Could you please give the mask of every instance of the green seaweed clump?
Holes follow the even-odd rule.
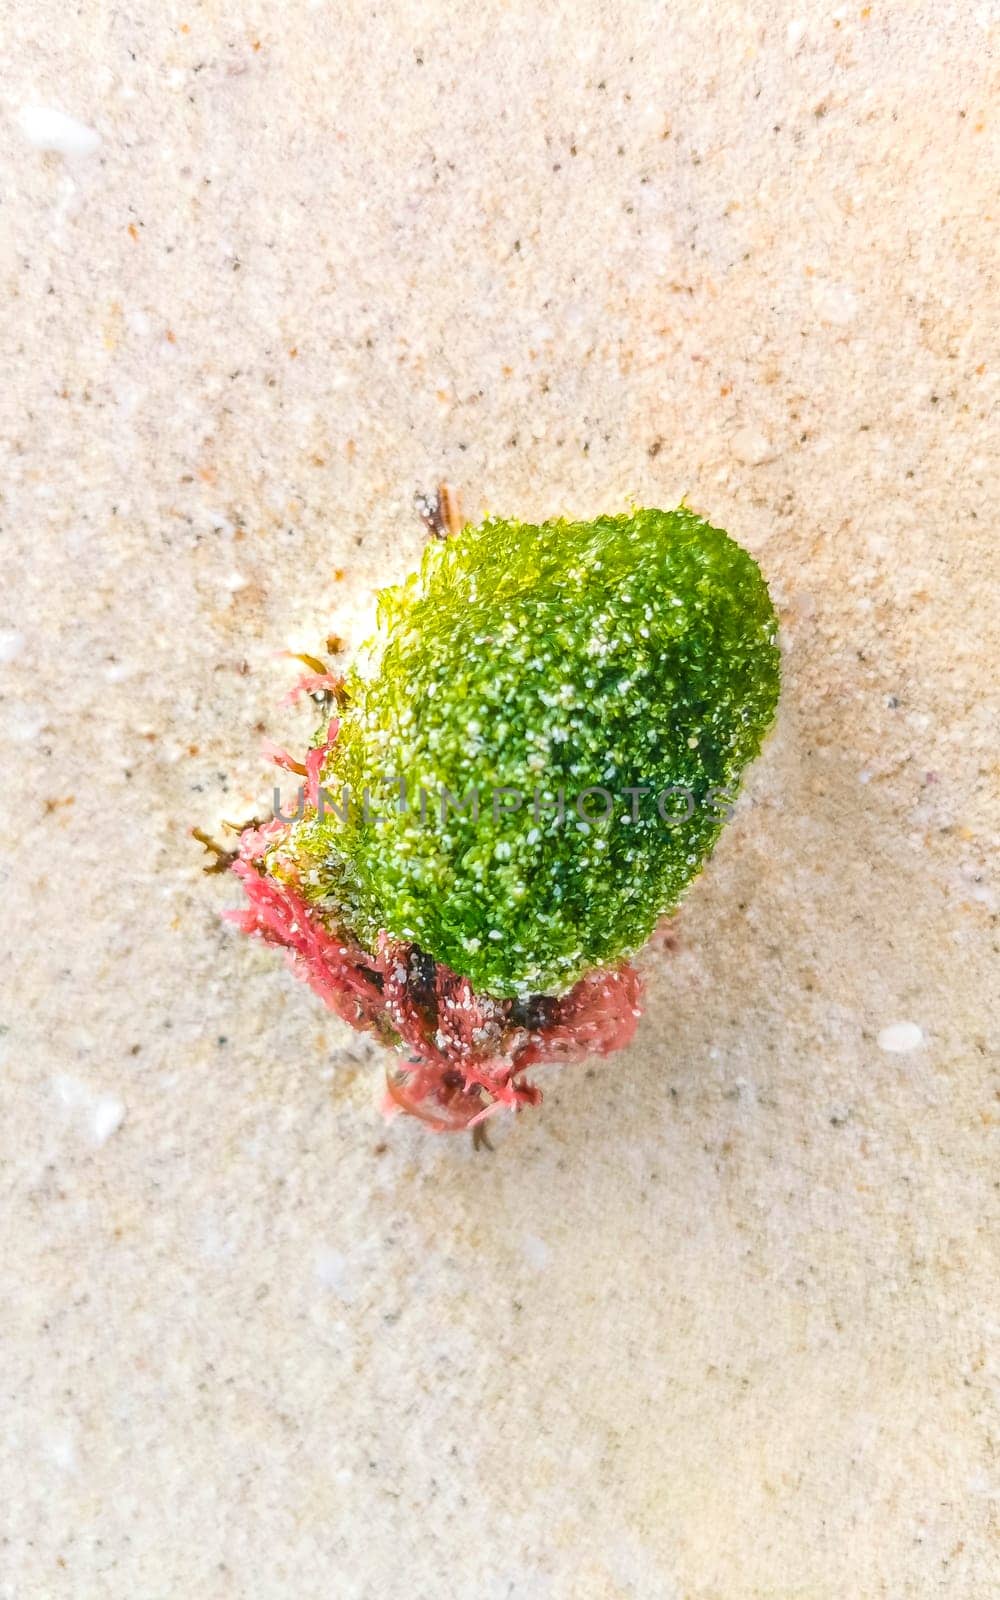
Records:
[[[617,961],[640,947],[699,871],[724,824],[744,768],[758,752],[780,693],[776,616],[757,562],[723,532],[683,508],[532,526],[495,518],[427,548],[418,573],[380,595],[377,631],[346,679],[335,738],[324,725],[313,747],[323,788],[269,854],[267,869],[276,879],[292,882],[329,925],[347,930],[369,950],[385,931],[469,979],[477,992],[502,998],[562,992],[593,967]]]

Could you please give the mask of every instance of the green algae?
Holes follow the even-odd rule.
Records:
[[[534,526],[494,519],[427,548],[419,572],[379,596],[378,631],[348,675],[338,737],[323,759],[324,815],[310,808],[272,853],[268,869],[295,882],[325,916],[373,949],[380,930],[409,941],[471,980],[477,991],[502,997],[565,989],[590,967],[616,960],[643,945],[660,916],[673,909],[715,843],[746,764],[756,755],[774,714],[780,686],[775,613],[757,563],[728,536],[683,508]]]

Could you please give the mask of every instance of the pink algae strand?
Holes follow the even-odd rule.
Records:
[[[627,964],[590,973],[563,997],[541,997],[525,1003],[476,995],[469,980],[430,959],[412,945],[381,934],[376,953],[367,952],[347,934],[329,930],[296,890],[261,871],[260,860],[285,825],[276,821],[241,835],[239,857],[231,869],[241,878],[248,906],[224,914],[244,932],[286,949],[290,966],[335,1014],[354,1028],[396,1045],[401,1054],[387,1074],[386,1109],[415,1115],[438,1132],[471,1128],[505,1107],[514,1110],[541,1102],[541,1091],[520,1076],[528,1066],[611,1053],[630,1042],[640,1013],[640,976]]]

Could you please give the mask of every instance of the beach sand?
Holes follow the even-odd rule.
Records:
[[[0,124],[2,285],[0,711],[5,770],[2,1157],[0,1600],[522,1600],[984,1600],[997,1594],[1000,1097],[997,954],[998,706],[996,12],[988,3],[665,7],[650,0],[254,6],[140,1],[118,8],[5,2]],[[296,674],[279,652],[365,638],[375,589],[412,569],[426,537],[412,500],[443,478],[460,487],[466,512],[528,519],[690,503],[759,559],[781,615],[785,682],[778,721],[712,861],[683,904],[676,949],[647,955],[647,1008],[633,1047],[614,1059],[541,1074],[545,1105],[494,1129],[492,1155],[380,1113],[385,1056],[334,1020],[271,952],[220,921],[241,896],[190,837],[259,814],[274,786],[261,741],[304,745],[311,712],[281,704]]]

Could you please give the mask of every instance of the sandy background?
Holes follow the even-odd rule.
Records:
[[[4,756],[1,1600],[327,1600],[846,1600],[995,1596],[1000,1583],[998,1409],[997,663],[996,12],[990,4],[757,5],[563,4],[35,4],[1,5],[2,290],[0,690]],[[408,571],[424,539],[411,498],[443,475],[462,485],[466,507],[527,518],[691,501],[759,557],[781,610],[786,658],[781,719],[714,861],[684,907],[680,953],[650,960],[648,1011],[632,1050],[548,1081],[545,1107],[498,1132],[493,1157],[378,1116],[380,1063],[267,953],[221,926],[237,884],[205,876],[189,828],[248,818],[271,794],[261,735],[302,744],[310,713],[279,708],[294,673],[274,652],[363,636],[373,587]],[[64,155],[36,106],[81,119]]]

